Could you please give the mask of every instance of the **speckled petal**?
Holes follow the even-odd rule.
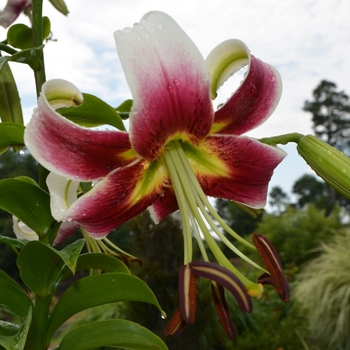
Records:
[[[113,229],[145,210],[149,206],[158,198],[163,186],[163,175],[153,176],[151,181],[149,181],[150,177],[149,168],[146,169],[144,161],[138,161],[128,166],[115,170],[105,177],[92,188],[92,190],[85,194],[72,204],[66,215],[65,219],[69,221],[75,221],[81,225],[93,238],[103,238]],[[160,172],[158,167],[150,171]]]
[[[246,76],[238,89],[228,100],[215,114],[215,120],[210,133],[231,134],[240,135],[262,124],[273,112],[277,106],[282,92],[282,84],[280,76],[276,69],[254,57],[244,43],[238,40],[233,39],[224,42],[219,45],[211,52],[206,60],[207,67],[212,77],[211,92],[214,98],[217,90],[235,71],[248,64]]]
[[[228,135],[214,135],[209,137],[199,145],[197,153],[193,148],[186,148],[190,161],[198,179],[206,195],[218,198],[224,198],[238,202],[254,208],[260,208],[264,206],[266,202],[267,192],[269,182],[277,165],[282,161],[286,154],[282,149],[263,144],[256,140],[248,137]],[[189,152],[193,151],[193,157]]]
[[[209,90],[210,78],[199,50],[187,35],[172,18],[162,12],[150,12],[141,19],[140,23],[115,33],[115,37],[118,51],[133,98],[133,105],[130,115],[130,137],[133,148],[143,157],[148,160],[153,160],[163,151],[166,143],[172,139],[184,139],[195,143],[207,135],[213,122],[213,110]]]
[[[82,104],[83,98],[79,90],[72,84],[66,81],[57,79],[49,81],[44,85],[38,103],[38,107],[35,112],[25,131],[25,144],[36,160],[49,170],[74,180],[91,181],[105,176],[114,169],[129,164],[136,158],[136,154],[132,151],[128,134],[124,132],[112,130],[93,130],[79,126],[61,116],[52,108]]]

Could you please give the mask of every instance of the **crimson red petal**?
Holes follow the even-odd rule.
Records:
[[[281,91],[281,81],[279,75],[274,68],[251,55],[250,69],[245,79],[239,88],[232,96],[215,114],[215,119],[214,124],[215,132],[222,134],[229,134],[240,135],[256,127],[264,122],[272,113],[276,107],[280,97]],[[222,125],[221,129],[216,125]]]
[[[118,169],[112,172],[93,187],[91,191],[81,197],[71,206],[66,215],[66,219],[78,222],[86,230],[95,238],[101,238],[107,235],[110,231],[143,211],[154,202],[159,195],[157,186],[150,188],[146,194],[139,196],[134,192],[139,182],[144,181],[145,173],[144,161],[140,161],[129,166]]]
[[[212,164],[223,163],[226,169],[226,174],[217,177],[213,171],[205,173],[204,171],[199,170],[197,175],[200,183],[205,193],[209,196],[228,199],[247,205],[254,208],[261,208],[265,206],[269,181],[270,181],[274,170],[277,166],[284,158],[286,154],[284,151],[278,148],[263,144],[256,140],[248,137],[235,136],[229,135],[209,136],[203,143],[208,151],[206,153],[213,157]]]
[[[136,152],[146,159],[152,161],[163,151],[167,142],[171,139],[184,139],[196,143],[209,133],[214,117],[214,113],[209,91],[210,79],[205,67],[204,60],[196,46],[187,35],[172,18],[162,12],[150,12],[143,17],[139,23],[126,30],[116,32],[115,37],[118,51],[133,98],[133,105],[130,115],[130,136],[132,145]]]

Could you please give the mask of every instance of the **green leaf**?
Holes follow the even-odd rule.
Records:
[[[15,216],[21,221],[33,230],[40,236],[46,235],[48,233],[55,221],[51,215],[50,206],[50,198],[49,194],[41,189],[37,186],[21,180],[15,179],[4,179],[0,181],[0,208],[5,210]]]
[[[0,71],[3,69],[4,65],[10,61],[15,62],[28,64],[34,71],[38,71],[40,68],[40,57],[41,57],[44,46],[45,45],[41,45],[41,46],[34,48],[25,49],[12,55],[13,56],[6,56],[0,57]]]
[[[51,247],[49,248],[55,251],[57,255],[59,255],[65,264],[74,275],[76,273],[76,269],[77,261],[85,243],[85,239],[82,238],[74,242],[60,251],[54,249],[54,248]]]
[[[11,336],[15,335],[18,331],[19,330],[19,326],[8,322],[2,321],[0,321],[0,338],[8,336]]]
[[[125,120],[129,118],[129,114],[133,103],[133,100],[129,99],[130,100],[126,100],[116,108],[117,111],[122,119]]]
[[[7,35],[7,40],[10,45],[16,48],[25,49],[31,48],[32,46],[32,29],[27,26],[28,25],[23,24],[19,23],[21,24],[15,24],[11,26],[8,30]]]
[[[87,253],[79,256],[77,262],[76,266],[75,273],[86,270],[94,269],[95,270],[100,270],[104,272],[104,273],[109,272],[115,272],[126,273],[130,274],[130,272],[126,265],[119,259],[103,253]],[[62,272],[62,279],[66,278],[72,274],[72,271],[66,266]]]
[[[98,349],[103,346],[110,346],[138,350],[157,350],[155,349],[164,350],[168,349],[164,342],[157,336],[147,329],[133,322],[125,320],[108,320],[85,324],[85,325],[76,328],[69,332],[63,339],[57,350],[91,350]]]
[[[96,306],[121,301],[140,301],[150,303],[156,306],[162,312],[159,304],[154,294],[147,284],[137,277],[129,274],[115,272],[105,274],[88,276],[79,280],[74,283],[62,294],[50,316],[46,338],[51,339],[56,330],[66,321],[72,316],[81,311]]]
[[[27,296],[24,290],[18,285],[13,281],[10,280],[6,277],[5,279],[3,275],[0,278],[0,304],[11,312],[11,313],[20,317],[24,317],[27,313],[29,308],[32,306],[32,302]]]
[[[0,235],[0,243],[4,243],[9,245],[11,248],[15,248],[22,249],[28,241],[29,240],[21,239],[17,239],[6,236],[4,236]]]
[[[119,115],[115,109],[100,99],[95,96],[89,94],[83,93],[84,99],[83,104],[77,107],[58,108],[57,112],[73,122],[79,125],[87,127],[94,127],[104,125],[110,125],[115,127],[120,130],[125,130],[124,125]]]
[[[16,334],[12,335],[1,335],[0,338],[0,346],[2,346],[7,350],[23,350],[26,344],[26,341],[28,333],[32,320],[32,308],[29,308],[25,318],[22,322]]]
[[[54,292],[54,288],[57,286],[57,282],[60,278],[60,273],[64,265],[64,263],[60,256],[52,249],[47,245],[39,241],[31,241],[26,244],[18,255],[17,264],[20,270],[20,274],[23,281],[27,287],[37,294],[40,298],[44,299],[50,296]]]
[[[18,48],[23,50],[32,48],[32,29],[24,24],[14,24],[8,29],[7,36],[7,42],[13,47]],[[50,21],[48,17],[44,16],[43,19],[43,41],[49,36],[51,29],[51,25]]]
[[[23,125],[15,123],[5,122],[7,123],[0,123],[0,153],[4,152],[7,148],[12,147],[20,147],[24,146],[24,141],[23,139],[25,127]],[[1,116],[1,111],[0,114]]]
[[[84,239],[81,239],[59,251],[50,246],[38,241],[32,241],[27,243],[18,255],[17,264],[20,267],[21,277],[25,284],[41,298],[44,299],[53,294],[59,282],[62,278],[62,270],[65,265],[74,273],[78,257],[84,245]]]
[[[46,16],[44,16],[42,20],[43,20],[43,40],[44,40],[50,35],[51,31],[51,24],[50,19]]]
[[[54,7],[60,12],[64,15],[68,15],[69,12],[67,7],[64,1],[62,0],[49,0]]]
[[[5,63],[0,73],[0,115],[2,122],[10,122],[17,123],[23,125],[23,116],[20,99],[16,83],[10,67],[8,63]],[[23,132],[22,135],[22,140],[21,144],[23,144]],[[3,142],[1,139],[1,143]]]

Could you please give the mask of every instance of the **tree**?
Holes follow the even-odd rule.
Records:
[[[266,214],[258,225],[257,231],[268,238],[272,243],[278,252],[284,265],[295,265],[299,266],[314,256],[313,249],[317,247],[320,241],[332,235],[334,231],[342,226],[339,210],[334,210],[331,215],[327,217],[317,208],[313,205],[309,205],[305,210],[301,211],[291,206],[284,212],[278,216],[270,214]]]
[[[271,189],[271,190],[269,194],[270,198],[269,202],[271,206],[276,209],[275,210],[276,214],[280,214],[284,210],[286,206],[289,202],[289,198],[287,194],[285,193],[281,187],[277,186],[276,186]]]
[[[349,96],[343,91],[337,91],[337,85],[334,83],[323,79],[318,86],[313,91],[314,101],[305,101],[303,110],[311,113],[312,115],[313,128],[316,136],[347,154],[350,154],[350,109]]]
[[[297,197],[296,208],[302,209],[311,204],[315,205],[318,209],[324,210],[325,215],[328,216],[332,212],[334,205],[337,205],[344,208],[348,211],[350,208],[350,201],[346,198],[338,193],[335,192],[334,189],[327,185],[323,180],[319,180],[314,176],[310,174],[305,174],[298,179],[297,179],[293,186],[292,191]]]
[[[238,207],[233,202],[226,200],[221,199],[217,199],[215,203],[216,207],[218,213],[233,230],[242,236],[244,235],[253,233],[255,231],[257,224],[261,218],[261,215],[258,215],[256,219],[255,219],[249,214]]]

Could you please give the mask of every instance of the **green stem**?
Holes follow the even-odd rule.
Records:
[[[42,45],[43,37],[43,32],[42,9],[42,4],[43,0],[33,0],[32,3],[32,43],[33,47],[38,47]],[[42,85],[43,85],[46,79],[45,72],[44,60],[44,56],[42,52],[40,59],[40,68],[34,72],[35,81],[36,87],[37,97],[39,97]]]
[[[34,312],[35,322],[37,330],[37,334],[42,340],[37,342],[39,345],[41,347],[34,350],[42,350],[47,349],[48,344],[43,344],[43,341],[47,325],[49,314],[49,309],[51,301],[51,297],[46,298],[42,299],[37,296],[36,296]],[[52,340],[50,339],[46,341],[50,342]]]
[[[41,46],[43,41],[43,29],[42,8],[43,0],[33,0],[32,3],[32,46],[37,47]],[[39,69],[34,71],[34,76],[35,80],[36,90],[37,97],[39,97],[41,90],[42,86],[46,80],[45,68],[44,59],[44,54],[43,51],[39,59]],[[38,165],[39,173],[39,186],[43,189],[47,191],[46,179],[49,172],[40,164]]]
[[[0,43],[0,51],[3,51],[8,53],[12,55],[18,52],[18,51],[7,45],[3,43]]]
[[[259,139],[259,141],[266,144],[276,146],[274,145],[281,144],[285,145],[288,144],[289,142],[293,142],[298,143],[301,138],[305,136],[304,135],[294,132],[296,133],[292,133],[281,135],[270,137]]]

